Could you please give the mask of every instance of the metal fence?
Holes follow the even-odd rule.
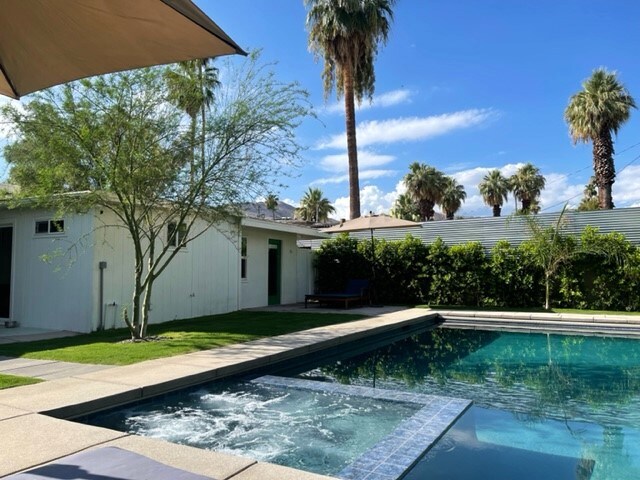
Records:
[[[530,230],[526,220],[519,216],[510,216],[506,217],[488,217],[423,223],[421,227],[373,230],[374,239],[395,240],[402,240],[409,234],[427,244],[433,243],[439,236],[448,246],[476,241],[481,243],[486,250],[490,250],[500,240],[507,240],[513,245],[517,245],[528,238]],[[587,225],[599,228],[600,233],[618,232],[622,234],[634,245],[640,246],[640,207],[622,208],[584,212],[570,211],[565,212],[562,222],[564,230],[567,234],[579,235]],[[556,224],[560,212],[535,215],[536,220],[542,225]],[[350,232],[351,237],[362,239],[371,238],[372,231]],[[324,240],[305,241],[305,246],[317,249]]]

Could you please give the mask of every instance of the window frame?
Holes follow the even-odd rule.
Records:
[[[48,219],[36,219],[34,223],[34,236],[38,237],[53,236],[62,236],[66,234],[65,222],[65,218],[54,219],[50,218]],[[46,223],[46,230],[39,231],[39,226],[41,227]]]

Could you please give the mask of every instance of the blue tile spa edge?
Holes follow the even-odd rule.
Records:
[[[253,383],[333,394],[346,395],[388,401],[416,404],[423,406],[414,415],[400,423],[391,433],[382,439],[340,472],[337,477],[344,480],[397,480],[418,461],[421,456],[434,445],[437,441],[473,403],[469,400],[366,387],[321,382],[317,381],[267,375],[253,380]]]

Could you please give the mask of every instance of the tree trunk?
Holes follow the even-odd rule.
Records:
[[[550,310],[550,279],[549,275],[545,275],[545,310]]]
[[[454,212],[452,212],[446,211],[446,219],[449,220],[453,220],[454,218]]]
[[[501,206],[499,205],[493,205],[493,216],[496,217],[500,217],[501,213]]]
[[[356,135],[355,112],[354,84],[353,71],[351,66],[348,62],[343,67],[343,76],[345,104],[345,115],[347,142],[349,178],[350,212],[350,218],[353,219],[360,217],[360,201],[358,168]]]
[[[528,214],[530,211],[531,200],[526,198],[522,198],[521,200],[522,206],[522,213],[524,213]]]
[[[611,134],[607,129],[601,135],[593,140],[593,163],[595,176],[595,180],[598,190],[598,199],[600,209],[613,209],[612,192],[612,185],[615,180],[615,168],[613,158],[614,149]]]

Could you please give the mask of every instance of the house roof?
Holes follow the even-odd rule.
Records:
[[[287,223],[276,222],[272,220],[260,219],[248,217],[244,217],[241,221],[241,226],[246,227],[287,233],[296,234],[302,237],[322,239],[331,238],[328,234],[309,227]]]

